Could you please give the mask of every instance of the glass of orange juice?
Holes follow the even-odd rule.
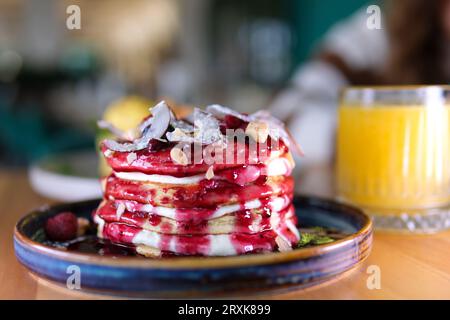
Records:
[[[431,232],[450,228],[450,86],[393,86],[391,87],[350,87],[342,91],[338,115],[337,154],[337,192],[340,199],[361,207],[373,217],[376,228],[388,230],[407,230],[415,232]]]

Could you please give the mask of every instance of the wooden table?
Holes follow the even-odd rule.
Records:
[[[450,230],[434,235],[407,235],[375,233],[372,253],[364,265],[342,278],[319,287],[306,290],[268,296],[263,298],[278,299],[450,299]],[[44,281],[34,278],[17,261],[14,255],[12,237],[14,224],[23,215],[35,207],[54,202],[39,196],[33,192],[29,184],[26,172],[22,171],[0,170],[0,295],[0,299],[62,299],[85,298],[105,298],[59,288]],[[317,195],[328,196],[333,194],[330,170],[320,168],[308,170],[308,175],[300,178],[299,191]],[[381,273],[381,288],[369,290],[367,286],[368,275],[367,268],[372,265],[379,266]]]

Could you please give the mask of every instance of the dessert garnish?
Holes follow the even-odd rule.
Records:
[[[52,217],[48,218],[45,223],[44,226],[45,235],[49,240],[62,242],[72,240],[78,237],[83,235],[89,227],[89,220],[82,218],[78,218],[74,213],[70,212],[61,212]]]
[[[134,247],[137,253],[149,257],[159,256],[167,254],[174,255],[225,256],[252,253],[292,250],[300,240],[295,212],[292,203],[294,184],[291,174],[294,164],[290,151],[291,149],[301,154],[301,150],[278,119],[263,110],[249,115],[239,113],[223,106],[212,105],[203,110],[195,108],[192,114],[183,119],[177,119],[165,100],[150,109],[151,115],[142,121],[133,134],[121,132],[104,122],[99,123],[104,128],[111,128],[117,139],[107,139],[101,143],[100,148],[112,173],[102,179],[104,198],[94,215],[99,237],[120,245]]]

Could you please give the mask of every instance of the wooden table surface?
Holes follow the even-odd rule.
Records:
[[[363,265],[344,277],[319,287],[263,297],[271,299],[450,299],[450,230],[433,235],[405,235],[375,232],[372,253]],[[14,225],[21,216],[38,206],[56,202],[37,195],[30,187],[26,171],[0,170],[0,299],[62,299],[85,298],[105,298],[101,296],[96,296],[60,288],[33,277],[17,261],[14,255],[12,238]],[[320,168],[309,170],[308,175],[300,178],[300,192],[330,197],[333,193],[330,170]],[[374,264],[380,268],[381,289],[371,289],[367,287],[368,276],[367,268]]]

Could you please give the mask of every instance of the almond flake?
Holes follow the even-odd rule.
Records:
[[[175,147],[171,149],[170,154],[170,155],[172,159],[175,163],[183,165],[187,165],[188,164],[188,160],[187,156],[180,148],[176,147]]]
[[[206,175],[206,179],[208,180],[211,180],[214,176],[213,166],[210,166],[207,171],[205,177]]]
[[[275,241],[278,246],[278,248],[280,252],[284,252],[291,251],[292,249],[291,245],[282,237],[281,236],[277,236],[275,239]]]
[[[267,139],[269,135],[269,127],[267,123],[261,122],[250,122],[247,126],[246,130],[245,131],[246,135],[250,136],[251,137],[257,142],[262,143],[266,142]]]
[[[120,203],[117,208],[116,210],[116,214],[117,220],[121,220],[120,219],[122,215],[125,211],[126,208],[124,204],[122,203]]]
[[[128,164],[131,165],[137,158],[137,157],[136,153],[132,152],[133,153],[129,153],[126,158]]]

